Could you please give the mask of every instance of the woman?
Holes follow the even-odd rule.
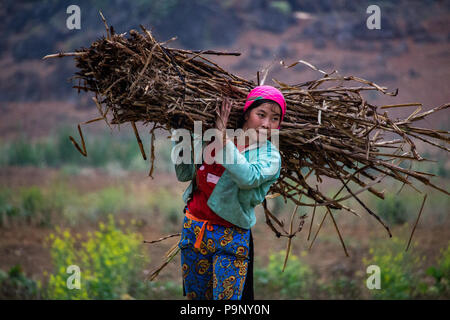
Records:
[[[257,143],[251,139],[242,145],[239,144],[240,140],[228,138],[225,131],[232,105],[229,101],[224,100],[215,127],[224,134],[224,140],[218,139],[220,153],[217,157],[228,156],[236,161],[229,163],[225,161],[217,161],[211,164],[204,163],[196,169],[194,164],[175,164],[176,173],[178,181],[192,181],[182,196],[186,204],[183,229],[179,245],[181,252],[181,262],[183,274],[183,287],[188,299],[248,299],[253,297],[252,278],[253,249],[251,233],[251,228],[256,222],[254,207],[263,201],[270,187],[280,177],[281,159],[278,149],[268,140]],[[279,129],[286,111],[286,102],[281,92],[272,86],[258,86],[249,92],[244,108],[242,123],[243,131],[269,132],[274,129]]]

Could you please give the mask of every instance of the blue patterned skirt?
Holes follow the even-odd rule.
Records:
[[[189,299],[199,300],[208,299],[221,300],[225,299],[240,300],[242,296],[246,278],[249,262],[250,230],[243,229],[235,226],[229,227],[213,224],[207,224],[206,229],[203,222],[192,219],[185,216],[180,242],[178,244],[181,250],[181,262],[184,286],[186,294]],[[199,248],[194,247],[199,235],[203,235],[200,243]]]

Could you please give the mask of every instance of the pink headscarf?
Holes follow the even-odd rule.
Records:
[[[244,108],[244,114],[252,103],[257,100],[264,99],[270,100],[276,102],[280,106],[281,110],[281,114],[280,125],[283,120],[287,108],[286,106],[286,102],[283,95],[279,90],[274,87],[266,85],[258,86],[251,90],[247,97],[247,99]]]

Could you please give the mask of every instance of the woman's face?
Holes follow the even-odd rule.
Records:
[[[263,129],[267,130],[279,128],[280,124],[281,116],[281,108],[275,103],[265,102],[259,106],[252,109],[245,115],[245,122],[243,126],[243,130],[252,129],[258,130]]]

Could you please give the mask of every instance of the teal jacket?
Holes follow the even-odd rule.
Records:
[[[232,142],[228,141],[224,148],[216,154],[216,159],[223,157],[222,165],[226,168],[224,172],[218,181],[207,203],[211,210],[224,219],[237,226],[246,229],[250,229],[256,222],[254,208],[264,200],[271,186],[280,177],[281,163],[280,153],[274,145],[268,140],[259,146],[256,144],[252,145],[240,152]],[[193,182],[195,170],[195,164],[182,164],[175,164],[175,168],[177,179],[182,182],[191,181],[191,182],[183,194],[183,199],[186,204],[193,190]],[[227,159],[234,159],[232,163],[224,161]],[[201,148],[205,147],[204,141]]]

